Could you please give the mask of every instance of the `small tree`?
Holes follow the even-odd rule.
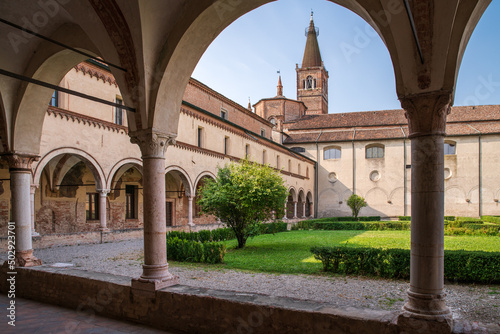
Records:
[[[259,165],[244,159],[241,163],[231,163],[222,168],[218,167],[218,172],[216,180],[209,180],[201,187],[201,198],[197,201],[203,213],[214,215],[233,229],[238,241],[238,248],[243,248],[249,236],[255,235],[260,223],[276,217],[283,217],[284,206],[288,193],[280,174],[268,165]]]
[[[351,208],[352,212],[352,216],[353,216],[355,220],[358,220],[358,215],[361,208],[368,206],[364,198],[355,194],[352,194],[347,201],[347,205]]]

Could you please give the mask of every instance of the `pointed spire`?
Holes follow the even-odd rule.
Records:
[[[248,100],[248,105],[247,109],[250,111],[252,111],[251,100],[250,102],[250,97],[248,98],[249,102]]]
[[[281,75],[279,75],[279,79],[277,87],[277,96],[283,96],[283,88],[281,79]],[[279,71],[278,72],[279,74]]]
[[[318,43],[317,38],[318,31],[314,24],[313,17],[313,13],[311,10],[311,15],[310,24],[307,33],[307,39],[302,64],[302,68],[309,67],[316,67],[322,65],[322,60]]]

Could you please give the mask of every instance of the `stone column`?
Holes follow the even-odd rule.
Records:
[[[175,136],[163,133],[159,133],[150,129],[136,132],[130,134],[132,143],[138,144],[141,150],[143,162],[143,199],[144,221],[144,259],[143,272],[139,279],[132,279],[132,288],[142,290],[155,291],[159,289],[180,283],[178,277],[171,274],[168,270],[166,243],[166,232],[165,183],[165,153],[168,145],[175,143]]]
[[[312,202],[310,202],[310,218],[314,218],[314,203]]]
[[[294,212],[293,219],[299,218],[297,216],[297,201],[292,202],[294,203]]]
[[[403,309],[403,313],[398,320],[398,324],[415,328],[415,326],[425,326],[430,332],[449,333],[452,327],[451,312],[445,303],[444,284],[444,152],[443,148],[446,124],[446,117],[450,110],[452,96],[450,92],[437,92],[401,98],[401,103],[406,113],[409,125],[409,136],[411,140],[412,172],[411,187],[411,253],[410,286],[408,293],[408,300]]]
[[[104,190],[100,190],[98,191],[100,195],[99,202],[99,210],[100,226],[99,230],[103,232],[109,232],[109,228],[107,228],[107,217],[106,219],[107,213],[107,196],[109,192],[109,190],[105,189]]]
[[[287,217],[288,205],[288,201],[286,201],[284,207],[285,211],[284,215],[283,220],[287,220],[288,219]]]
[[[304,200],[303,205],[303,211],[302,218],[306,218],[306,203]]]
[[[11,154],[6,156],[9,166],[12,215],[12,219],[15,224],[15,262],[16,266],[25,267],[37,266],[42,264],[41,260],[37,259],[33,254],[32,243],[32,237],[31,233],[32,229],[31,178],[31,165],[38,157],[34,156],[15,154]]]
[[[188,197],[187,195],[188,201],[188,225],[192,227],[196,225],[193,222],[193,196],[189,195]]]
[[[31,210],[31,233],[32,237],[39,236],[40,234],[35,231],[35,193],[36,189],[38,186],[32,184],[30,187]]]

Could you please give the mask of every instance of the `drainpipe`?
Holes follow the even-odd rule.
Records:
[[[401,126],[401,130],[403,134],[404,152],[404,214],[402,215],[407,216],[408,214],[408,210],[407,205],[408,201],[407,190],[408,192],[407,177],[407,152],[406,139],[406,135],[402,127]]]
[[[478,179],[479,197],[479,216],[480,218],[483,214],[483,206],[482,185],[482,137],[482,133],[478,130],[469,124],[467,124],[467,125],[478,133],[478,156],[479,154],[478,163],[478,175],[479,181]]]
[[[318,189],[319,183],[319,167],[320,155],[318,142],[323,132],[323,129],[321,129],[320,133],[315,141],[317,153],[317,158],[315,166],[315,177],[314,206],[314,215],[316,219],[318,216],[318,205],[319,193]]]
[[[352,170],[353,176],[352,184],[353,190],[353,194],[356,194],[356,166],[355,147],[355,142],[356,130],[354,127],[353,131],[352,144],[352,152],[353,168],[353,172]]]

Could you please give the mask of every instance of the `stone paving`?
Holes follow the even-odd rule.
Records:
[[[9,321],[5,314],[6,309],[10,300],[6,295],[0,294],[0,304],[1,314],[0,333],[9,333],[56,334],[63,334],[126,333],[144,334],[167,333],[141,325],[128,322],[111,319],[87,313],[78,312],[70,309],[21,298],[16,298],[16,316],[15,327],[11,326],[7,323]]]

